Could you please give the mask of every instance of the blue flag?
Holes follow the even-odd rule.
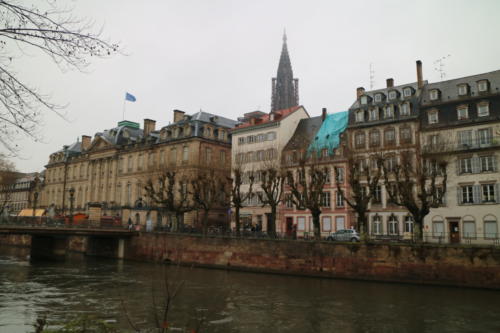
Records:
[[[128,101],[135,102],[136,100],[135,96],[134,96],[131,94],[127,92],[126,91],[125,100]]]

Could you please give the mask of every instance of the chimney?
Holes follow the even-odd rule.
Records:
[[[81,144],[82,151],[87,150],[90,148],[91,142],[91,137],[86,135],[82,135]]]
[[[393,78],[390,78],[386,79],[386,86],[387,88],[391,88],[394,87],[394,80]]]
[[[419,89],[423,88],[423,84],[422,69],[422,62],[419,60],[416,61],[417,79],[417,84]]]
[[[185,112],[180,110],[175,110],[173,111],[174,115],[173,122],[175,123],[183,119]]]
[[[322,108],[322,113],[321,118],[323,123],[326,118],[327,113],[327,109],[326,108]]]
[[[148,137],[151,132],[155,130],[155,126],[156,122],[155,120],[148,119],[144,119],[144,127],[143,125],[144,133],[144,137]]]
[[[358,100],[365,92],[365,89],[363,87],[359,87],[356,90],[356,94]]]

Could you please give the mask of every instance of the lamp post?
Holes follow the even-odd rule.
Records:
[[[74,196],[75,190],[72,186],[69,190],[70,198],[70,222],[72,226],[73,224],[73,212]]]
[[[33,222],[36,223],[36,209],[37,201],[39,193],[35,190],[35,192],[33,194]]]

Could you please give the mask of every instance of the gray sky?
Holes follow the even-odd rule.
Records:
[[[193,0],[165,1],[97,0],[65,1],[74,7],[75,16],[94,19],[97,28],[104,25],[104,36],[123,45],[128,55],[94,61],[87,73],[75,72],[62,73],[46,56],[28,50],[23,58],[17,59],[16,69],[20,77],[45,94],[50,94],[54,103],[67,104],[66,120],[46,112],[42,131],[43,143],[35,143],[27,139],[20,140],[21,157],[13,160],[22,172],[41,171],[51,153],[74,141],[83,134],[91,135],[104,129],[114,127],[122,118],[123,101],[126,90],[136,96],[138,102],[126,104],[126,119],[142,123],[144,117],[156,120],[158,129],[172,121],[172,109],[179,109],[192,113],[202,110],[235,119],[244,113],[258,109],[268,112],[270,108],[271,79],[276,73],[281,49],[283,29],[287,30],[289,51],[295,77],[299,77],[300,101],[312,116],[319,115],[323,106],[330,112],[344,111],[354,102],[356,86],[370,87],[369,64],[373,63],[375,74],[374,88],[384,88],[386,78],[393,77],[396,85],[416,81],[415,60],[423,60],[424,79],[434,82],[441,80],[433,61],[451,54],[445,61],[446,80],[500,69],[500,46],[498,42],[500,1],[437,1],[265,1]]]

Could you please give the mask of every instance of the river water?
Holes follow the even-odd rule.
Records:
[[[80,255],[70,255],[65,262],[35,261],[29,259],[29,249],[0,246],[0,333],[34,332],[33,324],[37,318],[46,316],[49,323],[57,326],[60,322],[91,315],[115,325],[123,332],[134,332],[129,321],[139,329],[153,327],[155,322],[154,305],[158,307],[166,295],[165,286],[168,285],[171,293],[180,284],[179,290],[170,308],[168,322],[172,332],[182,332],[200,326],[199,332],[500,332],[500,292],[484,290],[309,278],[169,266],[84,257]]]

